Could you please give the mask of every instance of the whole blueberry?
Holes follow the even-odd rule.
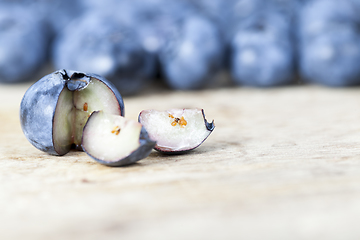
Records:
[[[294,66],[294,62],[293,41],[289,25],[283,15],[271,12],[261,12],[241,22],[230,43],[230,63],[231,71],[234,82],[238,84],[263,87],[267,87],[288,84],[293,82]]]
[[[124,106],[122,98],[120,94],[110,82],[104,78],[97,75],[65,70],[60,70],[45,76],[31,86],[26,92],[21,102],[20,109],[20,120],[22,129],[26,137],[30,143],[40,150],[55,155],[63,155],[67,153],[73,145],[80,149],[81,144],[82,130],[91,112],[101,110],[113,114],[120,115],[124,115]]]
[[[221,28],[222,32],[225,36],[228,44],[230,42],[240,26],[242,25],[244,21],[248,20],[249,18],[253,18],[261,12],[267,11],[268,7],[267,1],[263,0],[230,0],[226,1],[216,0],[220,3],[216,4],[213,3],[212,10],[213,15],[220,23]],[[204,8],[211,8],[211,5],[206,0],[202,0]]]
[[[35,16],[33,12],[25,8],[21,7],[10,6],[3,4],[0,10],[0,82],[11,83],[32,80],[32,76],[37,73],[39,69],[44,63],[46,59],[46,53],[48,41],[48,36],[45,28],[41,21]]]
[[[85,8],[82,3],[78,0],[0,0],[0,5],[20,6],[25,8],[32,13],[33,17],[37,16],[36,17],[41,19],[43,23],[47,26],[49,33],[53,36],[57,34],[57,32],[64,28],[67,24],[77,17],[83,13]]]
[[[103,76],[110,80],[119,89],[122,94],[133,94],[144,88],[154,74],[156,61],[154,55],[147,52],[142,46],[135,28],[130,27],[120,18],[116,16],[117,12],[113,11],[89,11],[88,13],[74,21],[59,35],[55,42],[53,50],[53,60],[56,67],[61,68],[78,69],[85,72],[93,72]]]
[[[171,87],[175,89],[193,89],[202,87],[217,73],[222,65],[223,46],[222,37],[216,24],[196,10],[193,5],[186,1],[166,0],[150,0],[146,1],[136,0],[131,1],[124,1],[117,5],[119,10],[123,12],[119,18],[136,30],[141,45],[145,51],[157,57],[162,77],[166,78],[166,83]]]
[[[359,66],[360,58],[360,24],[359,5],[354,1],[346,0],[342,1],[334,0],[318,0],[316,1],[310,1],[305,3],[300,14],[298,35],[300,44],[299,46],[300,60],[300,73],[303,78],[308,81],[331,86],[347,86],[360,84],[360,70]]]
[[[203,16],[194,14],[183,18],[178,24],[176,30],[172,36],[165,44],[161,50],[159,56],[162,71],[168,85],[174,89],[198,89],[204,86],[211,81],[212,77],[220,70],[223,65],[224,44],[216,25]]]
[[[159,37],[157,41],[159,59],[162,74],[167,84],[174,89],[198,89],[203,87],[210,83],[223,66],[224,46],[223,36],[219,30],[219,26],[211,19],[194,7],[194,5],[185,1],[174,1],[152,0],[153,7],[151,11],[147,11],[148,21],[147,28],[153,31]]]

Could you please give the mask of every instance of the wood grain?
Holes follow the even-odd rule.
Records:
[[[147,158],[129,167],[113,168],[100,165],[81,152],[72,152],[63,157],[55,157],[39,151],[29,144],[22,133],[19,122],[19,106],[21,99],[29,84],[14,85],[0,85],[0,239],[195,239],[360,239],[360,230],[358,226],[360,218],[360,110],[360,88],[332,89],[314,86],[298,86],[269,89],[235,88],[210,89],[196,92],[175,92],[166,90],[125,98],[126,116],[135,120],[140,110],[192,107],[204,108],[208,120],[215,119],[216,129],[202,146],[187,155],[167,156],[154,152]]]

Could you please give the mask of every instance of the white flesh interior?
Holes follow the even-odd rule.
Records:
[[[111,115],[100,112],[95,112],[89,119],[84,129],[82,146],[88,154],[98,159],[109,162],[114,162],[122,159],[128,156],[140,146],[139,138],[142,125],[135,121],[127,119],[121,116]],[[121,129],[120,130],[117,135],[117,129]]]
[[[53,130],[53,139],[55,150],[61,155],[66,153],[70,150],[72,142],[73,142],[72,137],[72,128],[71,124],[72,122],[73,102],[72,93],[65,88],[60,94],[55,112]]]
[[[82,133],[85,124],[88,118],[93,111],[97,111],[101,110],[106,113],[110,114],[119,115],[121,114],[118,102],[115,96],[111,90],[103,83],[97,80],[92,78],[92,80],[85,89],[78,91],[74,91],[74,113],[75,111],[74,120],[74,133],[73,131],[74,139],[74,143],[77,145],[81,145]],[[87,104],[87,111],[84,110],[84,105]]]
[[[194,148],[203,142],[206,137],[211,133],[206,127],[204,122],[204,118],[200,109],[175,109],[166,111],[146,110],[140,113],[140,121],[148,132],[150,138],[157,142],[156,148],[166,151],[182,151]],[[181,119],[182,116],[188,124],[181,126],[180,124],[172,125],[175,117]]]
[[[82,133],[85,123],[92,112],[101,110],[108,114],[120,115],[121,113],[118,101],[112,91],[103,83],[98,80],[92,78],[91,81],[85,89],[78,91],[71,92],[65,87],[59,97],[58,103],[55,111],[53,135],[55,149],[63,154],[69,151],[71,144],[73,143],[78,146],[81,146]]]

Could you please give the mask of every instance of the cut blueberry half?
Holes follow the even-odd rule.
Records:
[[[97,111],[92,113],[87,122],[84,128],[82,138],[82,147],[84,151],[96,161],[105,165],[112,166],[119,166],[131,164],[148,156],[154,147],[156,143],[150,139],[146,131],[141,124],[136,121],[127,119],[118,115],[107,114],[101,111]]]
[[[139,121],[147,131],[150,138],[156,141],[155,150],[166,153],[180,153],[194,149],[202,144],[214,129],[215,128],[214,121],[209,124],[205,118],[203,109],[173,109],[168,111],[146,110],[142,111],[139,116]]]
[[[20,108],[20,118],[22,129],[26,137],[36,148],[54,155],[63,155],[70,151],[72,145],[81,151],[81,143],[83,128],[88,118],[93,111],[102,110],[107,113],[118,115],[124,115],[124,105],[121,95],[111,83],[105,79],[97,75],[87,74],[80,72],[61,70],[48,75],[44,77],[30,87],[25,94],[22,100]]]

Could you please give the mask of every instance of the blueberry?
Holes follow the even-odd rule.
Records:
[[[359,66],[360,58],[360,23],[359,6],[352,1],[346,0],[342,1],[334,0],[318,0],[305,3],[300,15],[299,28],[299,38],[300,44],[299,48],[300,58],[300,72],[302,77],[308,81],[331,86],[348,86],[360,84],[360,70]]]
[[[240,26],[242,25],[244,21],[250,19],[248,18],[253,18],[257,15],[262,11],[266,11],[267,7],[266,1],[262,0],[230,0],[228,1],[222,1],[222,6],[223,7],[219,8],[224,10],[220,11],[221,17],[220,19],[222,24],[222,28],[225,32],[224,33],[228,42],[230,42]]]
[[[76,20],[63,31],[58,37],[55,42],[53,50],[53,60],[57,68],[62,68],[77,69],[86,72],[93,72],[103,76],[112,81],[122,94],[134,94],[143,88],[149,81],[154,74],[156,61],[154,55],[147,52],[143,48],[135,28],[133,28],[120,18],[116,17],[117,12],[111,11],[91,11]]]
[[[224,35],[227,40],[231,37],[231,35],[241,21],[253,15],[260,9],[264,7],[264,3],[260,0],[225,0],[227,1],[219,0],[214,0],[210,1],[206,0],[187,0],[194,5],[196,9],[212,19],[214,19],[217,24],[220,28],[222,35]]]
[[[292,26],[295,22],[296,16],[297,2],[292,0],[230,0],[226,1],[216,0],[212,1],[200,0],[196,1],[188,0],[195,3],[196,6],[212,18],[216,20],[225,39],[226,47],[226,63],[230,68],[234,82],[240,84],[266,87],[291,83],[293,79],[295,65],[294,38],[294,32]]]
[[[210,124],[205,118],[204,109],[172,109],[164,111],[150,110],[145,110],[140,113],[138,119],[147,131],[150,138],[156,141],[155,150],[165,153],[174,154],[187,152],[196,148],[202,144],[208,137],[211,134],[215,127],[214,120]]]
[[[260,12],[239,23],[239,26],[230,43],[231,59],[230,58],[232,76],[235,83],[240,84],[254,86],[267,87],[293,83],[294,64],[293,40],[289,24],[284,16],[280,14],[271,12]]]
[[[0,4],[13,5],[25,7],[27,10],[32,12],[34,17],[35,16],[42,19],[42,20],[47,26],[52,35],[56,35],[57,31],[61,30],[63,28],[71,21],[83,13],[83,9],[82,4],[80,4],[79,0],[17,0],[0,0]]]
[[[206,0],[187,0],[192,4],[193,4],[197,11],[199,11],[204,14],[213,19],[220,25],[222,26],[228,16],[229,15],[225,15],[226,11],[230,9],[230,4],[231,6],[233,1],[229,0],[228,1],[218,0],[214,0],[210,1]]]
[[[102,111],[92,112],[84,128],[82,138],[82,147],[87,154],[99,163],[109,166],[121,166],[131,164],[148,156],[154,147],[156,143],[150,139],[144,127],[136,121],[127,119],[121,116],[106,114]]]
[[[205,86],[221,68],[223,63],[223,53],[224,49],[223,40],[220,36],[220,33],[216,27],[217,26],[201,15],[189,15],[180,21],[175,32],[160,51],[159,57],[163,73],[169,86],[174,89],[198,89]]]
[[[76,148],[81,149],[82,130],[90,114],[94,111],[101,110],[106,113],[117,115],[124,115],[124,107],[122,97],[113,85],[106,79],[97,75],[65,70],[61,70],[45,76],[30,87],[26,92],[22,100],[20,107],[20,122],[24,133],[29,142],[39,149],[50,154],[57,155],[64,155],[75,145]]]
[[[166,9],[158,13],[154,12],[156,19],[154,26],[159,33],[158,36],[162,36],[162,43],[159,49],[159,59],[162,73],[168,85],[174,89],[198,89],[203,87],[213,80],[215,75],[223,68],[224,42],[218,27],[212,20],[201,13],[192,5],[185,2],[170,1],[166,3]]]
[[[193,5],[185,1],[163,0],[153,0],[145,1],[135,0],[133,1],[126,1],[118,7],[127,15],[122,17],[122,21],[126,21],[136,30],[143,48],[149,53],[158,56],[161,72],[167,83],[171,87],[175,89],[190,89],[199,88],[205,85],[213,75],[219,70],[222,63],[223,45],[219,32],[215,24],[210,20],[196,11]]]
[[[0,10],[0,82],[4,82],[11,83],[29,80],[31,80],[33,75],[36,74],[39,69],[44,63],[46,59],[46,53],[48,41],[48,36],[45,28],[41,21],[35,16],[33,12],[25,8],[5,5],[3,4]]]

